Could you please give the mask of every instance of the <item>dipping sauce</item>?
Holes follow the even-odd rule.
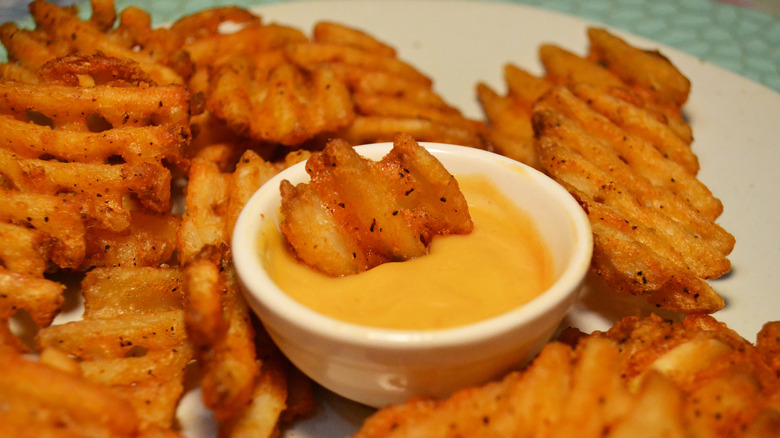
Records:
[[[486,177],[473,175],[456,177],[468,202],[470,214],[474,222],[474,230],[468,235],[437,236],[431,243],[429,254],[409,261],[383,264],[362,273],[341,277],[329,277],[303,265],[288,251],[283,237],[272,222],[262,231],[259,250],[268,273],[280,288],[300,303],[318,312],[343,321],[369,326],[394,329],[444,329],[475,322],[495,316],[522,305],[540,294],[553,283],[554,269],[552,258],[527,214],[514,205]]]

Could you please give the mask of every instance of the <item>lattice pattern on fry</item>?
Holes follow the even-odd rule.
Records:
[[[201,385],[204,402],[220,423],[220,435],[225,436],[240,436],[248,431],[265,436],[275,436],[282,422],[310,412],[313,398],[309,385],[296,385],[294,399],[288,399],[288,380],[296,375],[264,332],[253,327],[248,307],[241,294],[230,258],[229,241],[236,218],[246,201],[260,186],[283,168],[307,157],[307,153],[291,152],[285,162],[268,163],[251,150],[244,152],[236,164],[232,162],[235,145],[217,144],[202,149],[192,161],[186,198],[187,209],[178,235],[179,257],[185,273],[185,323],[196,349],[196,356],[202,369]]]
[[[724,209],[721,203],[697,177],[699,162],[691,148],[692,134],[681,113],[690,89],[689,80],[667,59],[660,54],[636,48],[603,29],[592,28],[587,31],[591,49],[584,57],[554,45],[543,45],[538,49],[545,73],[538,77],[510,64],[503,69],[508,92],[503,96],[484,84],[478,84],[477,93],[490,125],[488,136],[495,151],[542,170],[566,187],[581,203],[591,218],[595,236],[594,271],[620,292],[644,296],[654,305],[683,313],[711,313],[723,307],[723,301],[705,280],[718,277],[730,271],[728,256],[734,245],[734,238],[714,222]]]
[[[714,222],[722,210],[722,205],[701,182],[681,165],[654,147],[651,140],[639,133],[619,126],[620,120],[614,121],[598,111],[602,106],[620,104],[611,96],[587,85],[581,84],[568,88],[556,87],[537,101],[533,116],[533,122],[537,137],[537,150],[540,167],[575,196],[589,215],[594,234],[594,271],[617,290],[636,295],[643,295],[657,306],[684,313],[715,312],[723,306],[723,301],[705,280],[718,277],[728,272],[731,266],[727,256],[734,246],[734,238]]]
[[[412,66],[399,59],[394,49],[360,30],[329,22],[319,22],[315,26],[311,40],[299,30],[276,24],[263,24],[260,19],[231,8],[223,8],[211,13],[207,11],[181,19],[171,27],[173,33],[187,42],[180,49],[194,62],[194,71],[189,80],[192,93],[203,93],[207,110],[226,123],[232,131],[258,141],[293,146],[321,146],[327,138],[342,137],[354,144],[391,140],[398,132],[408,132],[421,141],[438,141],[482,147],[482,123],[468,119],[434,92],[431,80]],[[234,32],[219,32],[220,25],[228,21],[236,21],[242,27]]]
[[[393,140],[398,133],[409,133],[416,141],[429,141],[458,144],[475,147],[484,147],[482,122],[471,120],[463,116],[459,110],[445,102],[433,89],[433,81],[413,66],[399,59],[394,49],[361,30],[329,22],[320,22],[315,25],[312,43],[286,46],[286,53],[296,64],[311,70],[314,66],[327,65],[346,83],[352,95],[356,116],[352,123],[337,131],[337,136],[353,144],[361,144]]]
[[[565,437],[636,436],[659,437],[732,436],[759,437],[777,436],[780,431],[778,396],[780,380],[771,367],[768,351],[779,344],[776,338],[766,344],[754,346],[709,316],[689,316],[683,323],[673,323],[656,317],[624,319],[607,332],[580,336],[573,347],[561,342],[549,343],[525,370],[511,373],[501,380],[478,387],[461,390],[447,400],[414,399],[404,404],[385,408],[369,418],[355,437],[362,438],[423,436],[428,437],[493,436],[556,436]],[[775,331],[779,323],[768,323],[761,332]]]
[[[78,16],[75,8],[66,8],[41,0],[35,0],[28,6],[37,27],[32,30],[22,29],[12,22],[6,23],[0,27],[0,39],[6,48],[10,62],[17,62],[27,69],[35,71],[52,59],[74,54],[92,55],[98,52],[108,57],[132,61],[159,85],[182,84],[183,80],[180,74],[160,61],[159,53],[155,57],[155,50],[159,45],[144,46],[144,41],[139,38],[129,38],[130,35],[148,35],[153,32],[150,27],[150,20],[141,20],[131,15],[142,13],[139,9],[133,8],[128,16],[136,19],[127,20],[124,13],[118,27],[113,29],[116,13],[112,1],[92,0],[93,14],[91,20],[83,20]]]
[[[477,84],[477,94],[489,123],[488,137],[493,148],[498,152],[535,167],[539,164],[535,155],[531,118],[534,102],[554,85],[588,84],[621,100],[621,106],[613,108],[615,117],[622,119],[621,125],[654,135],[653,144],[694,175],[698,170],[698,160],[691,150],[692,132],[681,113],[690,89],[690,81],[663,55],[632,46],[604,29],[590,28],[588,32],[590,46],[588,55],[580,56],[556,45],[546,44],[539,47],[539,54],[544,70],[544,75],[536,76],[512,64],[505,65],[504,74],[507,90],[505,95],[501,95],[484,83]]]
[[[115,16],[113,1],[95,1],[91,20],[80,20],[74,8],[64,8],[42,1],[31,2],[30,9],[37,26],[33,30],[21,29],[11,22],[0,26],[0,37],[7,50],[10,61],[2,66],[0,81],[0,129],[3,133],[0,145],[0,231],[5,239],[0,255],[7,302],[16,302],[26,294],[24,287],[49,294],[47,304],[37,309],[23,299],[11,309],[25,309],[42,328],[48,325],[63,301],[52,293],[65,287],[43,277],[60,270],[77,271],[97,266],[160,266],[173,256],[179,219],[171,213],[171,186],[173,173],[187,169],[186,147],[190,139],[189,93],[181,85],[167,85],[184,82],[177,74],[137,44],[113,37]],[[2,318],[5,333],[9,312],[4,311]],[[127,34],[129,24],[119,27]]]
[[[138,416],[128,401],[107,387],[87,380],[77,369],[77,365],[69,357],[61,358],[67,368],[63,369],[47,362],[30,359],[16,352],[10,352],[0,345],[0,402],[5,407],[0,413],[0,435],[9,437],[18,436],[61,436],[132,437],[140,436],[138,428]]]
[[[350,275],[365,271],[384,263],[402,261],[427,254],[431,241],[436,235],[469,234],[473,226],[466,201],[454,177],[428,152],[408,135],[398,135],[390,152],[378,161],[362,158],[346,141],[338,139],[329,142],[321,152],[315,152],[306,163],[306,170],[311,178],[311,182],[294,185],[285,180],[281,185],[281,207],[282,221],[279,226],[296,257],[309,266],[331,276]]]
[[[150,427],[170,429],[173,425],[175,411],[184,388],[184,376],[193,353],[184,324],[183,297],[183,274],[178,268],[95,268],[87,274],[81,285],[85,309],[82,319],[64,324],[56,324],[40,330],[36,337],[36,343],[44,362],[51,358],[61,361],[55,353],[46,351],[54,350],[76,358],[75,369],[86,381],[106,386],[130,404],[138,419],[138,427],[142,430]]]
[[[20,228],[34,230],[49,239],[46,261],[66,270],[108,265],[154,266],[169,260],[173,252],[173,233],[178,223],[171,213],[171,167],[187,168],[183,150],[189,139],[188,92],[179,86],[153,86],[135,62],[100,56],[73,55],[50,60],[37,70],[37,84],[7,80],[0,82],[0,92],[4,97],[0,109],[0,124],[6,134],[0,149],[0,172],[3,188],[0,198],[2,221]]]

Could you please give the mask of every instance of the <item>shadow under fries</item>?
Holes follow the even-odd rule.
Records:
[[[604,281],[591,271],[586,277],[584,286],[579,299],[572,310],[564,319],[559,327],[559,331],[569,327],[575,327],[584,332],[589,333],[595,330],[608,330],[614,322],[628,316],[646,317],[655,314],[665,319],[680,321],[685,317],[681,314],[658,307],[648,302],[641,296],[622,294],[609,287]]]
[[[372,415],[377,410],[375,409],[340,396],[317,384],[313,384],[313,388],[316,405],[315,410],[317,414],[295,423],[296,430],[305,436],[336,436],[342,432],[345,424],[352,430],[358,430],[368,416]]]

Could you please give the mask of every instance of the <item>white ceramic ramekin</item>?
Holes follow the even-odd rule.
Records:
[[[258,249],[258,235],[267,221],[279,222],[280,183],[284,178],[295,184],[308,181],[303,162],[285,170],[261,187],[248,202],[237,221],[232,240],[232,252],[236,269],[248,301],[281,351],[302,371],[324,387],[347,398],[375,407],[402,402],[412,396],[445,396],[463,387],[484,383],[527,361],[547,342],[577,297],[592,256],[592,237],[589,222],[582,209],[568,192],[542,173],[509,159],[483,150],[435,143],[422,143],[454,176],[477,173],[487,175],[504,194],[532,217],[541,236],[548,246],[555,264],[555,281],[551,287],[532,301],[498,316],[476,323],[444,330],[389,330],[346,323],[320,314],[298,303],[277,287],[265,271]],[[381,159],[392,147],[391,142],[355,147],[361,155],[376,160]]]

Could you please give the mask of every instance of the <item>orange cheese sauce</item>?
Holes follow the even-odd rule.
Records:
[[[483,176],[458,177],[459,184],[468,202],[475,229],[468,235],[438,236],[432,241],[429,254],[409,261],[384,264],[359,274],[341,277],[329,277],[303,265],[287,250],[282,234],[272,225],[263,230],[261,253],[263,261],[271,277],[281,289],[302,304],[318,312],[340,320],[362,325],[396,329],[443,329],[480,321],[513,309],[533,299],[552,284],[554,273],[552,258],[527,215],[506,198]]]

